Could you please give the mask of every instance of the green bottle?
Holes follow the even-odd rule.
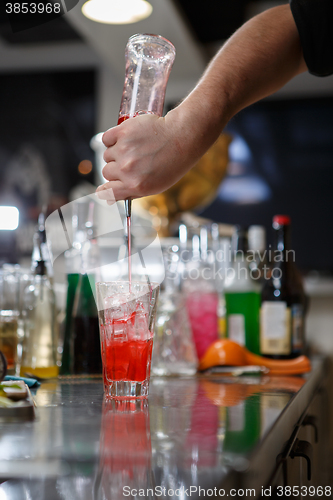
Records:
[[[84,273],[80,273],[74,300],[72,315],[72,341],[71,345],[72,361],[73,374],[102,374],[101,350],[97,307],[93,294],[92,289],[95,285],[94,276]]]
[[[94,228],[89,226],[82,236],[79,251],[75,246],[65,253],[68,284],[65,322],[64,327],[62,362],[60,370],[60,375],[85,374],[102,374],[102,369],[98,317],[97,308],[93,293],[95,285],[95,277],[93,272],[87,272],[98,267],[99,259],[99,251],[97,241],[93,234]]]
[[[247,243],[247,232],[242,228],[238,227],[233,237],[233,266],[228,270],[225,281],[225,286],[224,290],[226,307],[226,329],[227,337],[245,347],[250,351],[256,354],[260,353],[259,332],[259,320],[261,284],[253,278],[247,257],[248,246]]]
[[[59,371],[60,375],[68,375],[72,373],[72,364],[71,347],[72,315],[75,296],[76,291],[79,280],[79,273],[71,273],[67,275],[68,285],[67,292],[66,311],[64,329],[64,336],[62,358],[61,366]]]

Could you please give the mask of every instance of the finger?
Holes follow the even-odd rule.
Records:
[[[99,199],[109,201],[114,203],[116,200],[115,201],[115,196],[112,188],[112,184],[109,182],[99,186],[96,190],[96,195],[97,195]]]
[[[116,127],[112,127],[104,133],[102,137],[102,141],[106,147],[112,147],[117,141],[117,136]]]
[[[113,181],[120,180],[119,177],[119,170],[116,166],[114,161],[108,163],[103,167],[102,172],[103,177],[108,181]]]
[[[111,204],[115,201],[124,200],[129,198],[133,198],[137,197],[134,192],[130,191],[122,182],[118,180],[118,181],[109,182],[105,184],[98,187],[96,193],[99,198],[105,200]]]
[[[115,157],[113,151],[113,149],[111,149],[111,146],[104,151],[103,156],[104,161],[107,163],[114,161],[115,161]]]

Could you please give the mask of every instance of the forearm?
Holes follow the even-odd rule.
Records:
[[[99,188],[104,196],[107,189],[111,188],[116,199],[135,198],[165,191],[185,174],[213,144],[229,120],[241,109],[276,91],[294,76],[306,70],[297,30],[288,4],[269,10],[250,20],[237,31],[222,48],[211,63],[195,88],[181,104],[167,114],[164,118],[150,115],[142,115],[132,120],[128,120],[106,132],[103,137],[104,143],[107,147],[104,158],[107,163],[102,172],[109,183]]]
[[[243,108],[275,92],[291,79],[299,73],[307,70],[303,57],[298,32],[288,4],[264,12],[245,23],[224,45],[210,64],[198,84],[192,92],[175,111],[175,116],[181,121],[188,121],[191,125],[191,132],[202,138],[200,146],[205,150],[213,142],[230,119]]]

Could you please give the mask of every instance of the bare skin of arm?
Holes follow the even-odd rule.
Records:
[[[193,166],[215,141],[230,119],[243,108],[275,92],[298,74],[307,70],[303,57],[298,32],[289,5],[283,5],[268,10],[248,21],[226,42],[209,65],[195,88],[181,104],[162,117],[144,115],[128,120],[104,133],[103,142],[107,148],[104,155],[105,164],[102,175],[109,181],[96,190],[100,197],[107,199],[107,190],[111,188],[116,200],[141,197],[162,192],[174,184]]]

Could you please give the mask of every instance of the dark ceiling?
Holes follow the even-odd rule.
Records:
[[[189,25],[192,32],[199,42],[204,44],[218,41],[226,39],[238,28],[245,22],[249,0],[207,0],[204,2],[195,2],[192,0],[173,0],[175,4]]]
[[[204,45],[227,39],[235,30],[243,24],[247,17],[249,6],[251,6],[262,3],[262,0],[205,0],[205,2],[196,2],[192,0],[173,0],[179,12],[188,26],[195,38]],[[65,16],[59,17],[47,23],[36,26],[32,29],[20,30],[14,33],[11,28],[4,8],[5,2],[1,2],[0,11],[0,37],[9,44],[22,44],[77,40],[81,39],[79,35],[65,20]]]
[[[27,24],[26,22],[25,15],[17,16],[17,20],[15,22],[15,26],[11,26],[5,10],[5,1],[0,2],[0,37],[7,43],[16,45],[23,44],[38,44],[38,43],[63,41],[81,40],[80,36],[66,21],[64,16],[58,17],[56,16],[52,21],[37,25],[29,29],[25,29]]]

